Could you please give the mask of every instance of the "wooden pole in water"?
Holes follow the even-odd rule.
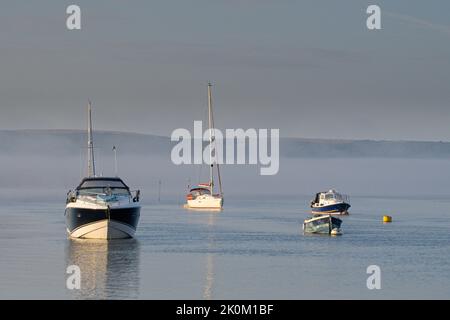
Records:
[[[161,178],[158,182],[158,202],[162,201],[161,200],[161,187],[162,183]]]

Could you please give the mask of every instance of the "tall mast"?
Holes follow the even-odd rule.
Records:
[[[215,153],[214,162],[213,164],[212,157],[212,143],[215,143],[215,129],[214,118],[212,108],[212,91],[211,93],[212,84],[208,82],[208,102],[209,116],[210,138],[210,175],[211,179],[210,183],[211,187],[210,189],[212,194],[214,183],[213,181],[214,177],[213,169],[214,167],[214,163],[216,164],[218,176],[219,188],[220,195],[223,195],[222,184],[219,164],[217,161],[217,151],[215,147]]]
[[[212,84],[208,82],[208,102],[209,128],[209,132],[210,152],[210,191],[211,195],[213,194],[214,180],[213,173],[214,163],[213,165],[212,146],[213,140],[214,140],[212,124],[213,121],[212,116],[212,95],[211,90]]]
[[[88,177],[95,177],[96,175],[95,165],[94,148],[93,141],[93,137],[92,130],[93,132],[92,119],[92,112],[91,103],[89,100],[88,105]]]

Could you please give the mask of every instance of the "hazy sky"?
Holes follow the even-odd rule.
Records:
[[[369,1],[353,0],[337,1],[241,0],[123,1],[47,0],[43,1],[1,1],[0,6],[0,129],[49,128],[83,129],[85,125],[85,106],[87,99],[93,100],[96,129],[126,131],[169,135],[176,127],[192,128],[194,119],[202,119],[206,114],[206,81],[215,82],[214,95],[218,128],[280,128],[282,136],[329,138],[450,140],[450,0]],[[79,4],[82,10],[82,31],[67,31],[65,8],[70,4]],[[382,31],[369,31],[366,27],[366,9],[369,4],[379,4],[382,10]]]

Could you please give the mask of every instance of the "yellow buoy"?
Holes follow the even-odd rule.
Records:
[[[385,215],[384,217],[383,215],[383,221],[384,223],[388,223],[392,222],[392,217],[390,216]]]

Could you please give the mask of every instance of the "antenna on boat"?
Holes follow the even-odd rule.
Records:
[[[92,119],[92,109],[91,102],[89,99],[87,108],[88,110],[88,177],[94,177],[96,176],[95,163],[94,150],[93,137],[92,130],[93,132]]]
[[[115,176],[118,177],[118,167],[117,154],[117,150],[116,146],[113,146],[113,149],[112,149],[114,153],[114,168]]]

